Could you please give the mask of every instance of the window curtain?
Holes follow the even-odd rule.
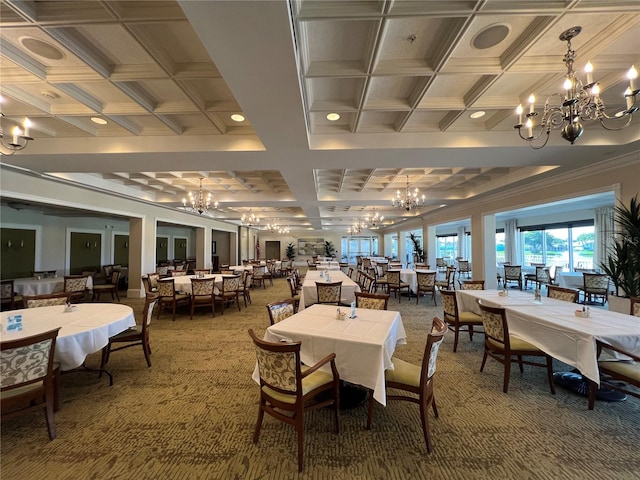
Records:
[[[521,265],[520,257],[519,238],[517,226],[517,219],[510,219],[505,221],[505,261],[511,263],[511,265]]]
[[[466,227],[458,227],[458,233],[457,237],[458,243],[458,256],[462,257],[462,259],[469,260],[469,254],[467,246],[466,235]]]
[[[595,214],[594,223],[595,237],[594,268],[600,269],[600,265],[606,261],[608,254],[615,240],[615,224],[614,219],[615,211],[612,206],[606,206],[595,209]]]

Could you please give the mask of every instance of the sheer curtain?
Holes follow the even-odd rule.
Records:
[[[594,223],[595,237],[594,269],[600,269],[600,265],[606,261],[608,253],[615,239],[615,228],[614,217],[615,211],[613,206],[606,206],[595,209]]]
[[[510,219],[505,221],[505,261],[511,263],[511,265],[521,265],[520,258],[519,238],[517,226],[517,219]]]
[[[468,260],[469,258],[469,254],[467,246],[466,235],[466,227],[458,227],[458,256],[462,257],[463,259]]]

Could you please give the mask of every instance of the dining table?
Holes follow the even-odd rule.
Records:
[[[68,308],[63,305],[24,309],[2,312],[2,332],[0,336],[0,341],[18,339],[38,334],[55,328],[60,327],[55,348],[54,360],[60,363],[62,371],[72,370],[83,365],[85,360],[88,355],[99,351],[108,344],[109,338],[137,325],[132,308],[126,305],[111,303],[81,303]],[[22,330],[7,332],[7,325],[10,317],[18,316],[22,316]]]
[[[301,341],[301,361],[307,365],[313,365],[331,352],[336,354],[335,360],[340,379],[373,390],[373,396],[381,405],[386,405],[385,370],[394,368],[392,358],[397,345],[406,344],[407,337],[400,313],[396,311],[355,308],[356,318],[349,318],[350,309],[341,308],[348,314],[345,319],[337,319],[337,306],[318,304],[309,307],[267,328],[264,337],[266,341],[275,342]],[[252,378],[259,383],[259,374],[257,364]],[[327,365],[321,368],[329,372]]]
[[[584,286],[584,277],[582,272],[567,272],[561,271],[556,273],[556,281],[558,285],[565,288],[582,289]]]
[[[318,299],[317,295],[316,282],[326,282],[327,279],[326,274],[323,270],[308,270],[304,278],[300,295],[299,309],[302,310],[316,303]],[[329,271],[330,278],[330,282],[334,283],[340,281],[342,282],[341,295],[341,304],[351,304],[355,299],[355,292],[361,292],[360,286],[343,272],[339,271]]]
[[[14,280],[14,290],[17,294],[30,296],[35,295],[40,295],[56,293],[64,291],[64,277],[51,277],[45,278],[31,277],[29,278],[19,278]],[[87,276],[87,282],[86,287],[89,291],[93,289],[93,279],[91,276]]]
[[[214,293],[219,294],[222,287],[222,282],[223,277],[232,277],[238,275],[222,274],[206,274],[203,276],[199,277],[196,275],[186,275],[174,277],[170,277],[174,280],[174,288],[177,293],[186,294],[192,294],[191,279],[201,278],[208,279],[214,278]]]
[[[457,290],[456,294],[460,309],[480,314],[478,299],[488,306],[504,308],[509,328],[511,334],[534,345],[555,358],[579,370],[581,374],[600,385],[596,339],[623,349],[633,354],[640,355],[640,323],[636,317],[599,308],[592,308],[583,313],[581,305],[570,302],[544,297],[537,302],[531,294],[518,291],[509,291],[505,297],[495,290]],[[613,361],[625,360],[624,356],[612,355],[605,359]]]
[[[416,294],[417,290],[417,272],[428,273],[438,273],[434,270],[416,269],[417,270],[412,269],[408,269],[402,268],[400,271],[400,278],[402,282],[409,284],[411,293]],[[395,268],[390,270],[396,270]]]

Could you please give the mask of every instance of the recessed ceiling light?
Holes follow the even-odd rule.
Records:
[[[245,117],[243,115],[239,114],[232,114],[230,118],[234,121],[237,122],[241,122],[245,121]]]
[[[53,60],[60,60],[64,58],[64,53],[57,47],[51,44],[36,38],[30,37],[23,37],[18,40],[29,51],[42,57]]]
[[[479,111],[477,111],[471,114],[470,113],[470,118],[475,119],[481,118],[481,117],[485,116],[486,112],[481,110]]]
[[[330,113],[326,115],[327,120],[332,121],[336,121],[340,119],[340,115],[337,113]]]
[[[99,117],[91,117],[91,121],[94,123],[101,125],[105,125],[108,123],[107,120],[104,119]]]

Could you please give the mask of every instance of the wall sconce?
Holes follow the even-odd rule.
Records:
[[[15,247],[14,243],[10,240],[8,240],[6,244],[6,246],[10,249]],[[22,249],[24,246],[24,240],[20,240],[19,244],[17,247],[18,249]]]
[[[186,247],[186,243],[184,242],[183,241],[180,245],[180,248],[184,248]]]
[[[159,244],[160,248],[166,248],[166,243],[161,243]]]
[[[129,248],[129,243],[127,240],[124,244],[124,248],[127,249]]]
[[[90,249],[90,243],[88,240],[85,244],[85,248],[88,249]]]

